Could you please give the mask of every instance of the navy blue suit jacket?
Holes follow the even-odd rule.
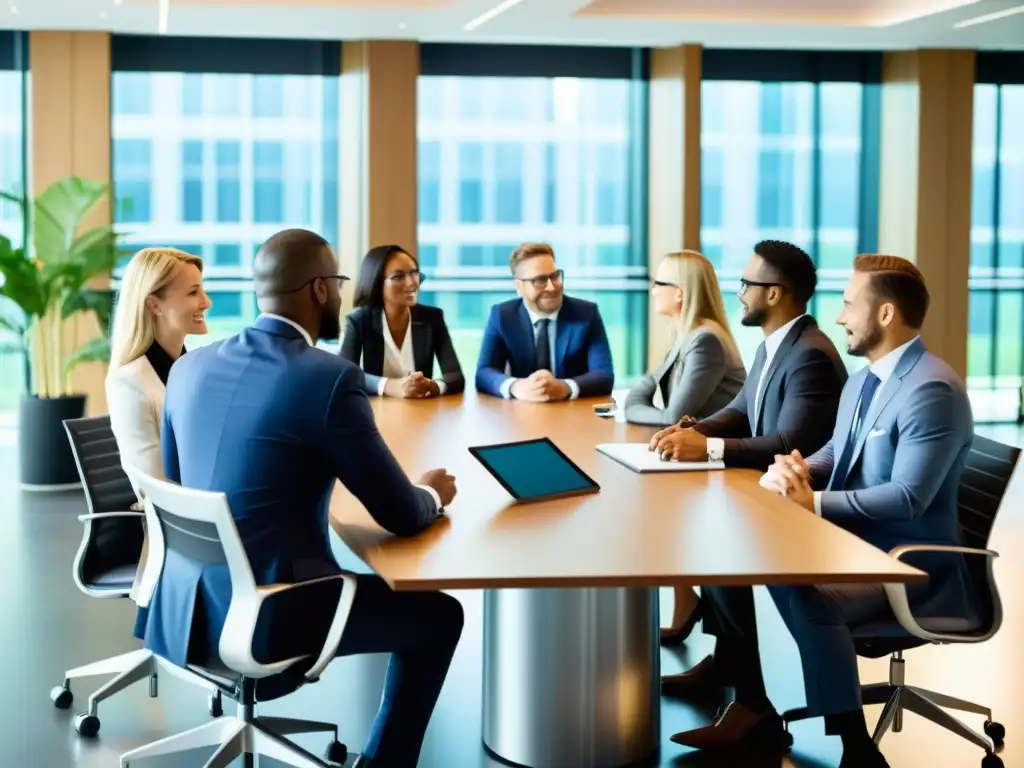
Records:
[[[573,379],[579,387],[579,397],[610,395],[614,380],[611,354],[605,329],[597,305],[591,302],[565,296],[557,320],[554,354],[555,368],[553,372],[559,379]],[[522,299],[514,299],[493,306],[485,329],[476,372],[476,390],[499,397],[502,383],[509,377],[526,378],[535,371],[535,333]]]
[[[224,341],[191,352],[176,363],[167,383],[162,441],[167,479],[192,489],[225,492],[258,585],[305,580],[342,572],[331,550],[328,518],[329,500],[338,479],[362,502],[378,524],[395,535],[414,535],[439,517],[432,494],[410,482],[377,430],[360,368],[336,355],[309,345],[297,328],[271,317],[260,317],[253,326]],[[232,592],[226,566],[202,564],[169,551],[150,607],[145,633],[145,646],[177,664],[209,658],[216,650]],[[265,646],[266,638],[254,638],[254,653]],[[270,632],[275,621],[260,619]]]

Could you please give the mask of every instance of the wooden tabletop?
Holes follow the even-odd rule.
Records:
[[[442,466],[456,477],[458,492],[447,517],[416,537],[401,540],[380,529],[357,500],[339,483],[332,499],[331,514],[335,530],[359,558],[397,590],[517,587],[660,586],[678,582],[699,585],[785,584],[922,581],[925,575],[757,484],[758,473],[745,470],[638,474],[595,450],[596,443],[648,441],[654,430],[594,416],[595,399],[540,405],[469,394],[422,401],[372,398],[379,429],[400,463],[414,481],[426,470]],[[602,487],[598,494],[533,504],[513,505],[511,497],[468,451],[467,447],[547,436]]]

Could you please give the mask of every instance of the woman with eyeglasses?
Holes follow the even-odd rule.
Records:
[[[416,260],[397,244],[373,247],[363,258],[355,286],[354,309],[347,317],[340,355],[361,366],[364,372],[366,392],[371,395],[411,398],[431,397],[462,392],[464,388],[464,377],[441,309],[418,304],[419,289],[424,277]],[[434,358],[439,362],[442,376],[438,379],[433,378]]]
[[[625,415],[628,422],[661,427],[676,424],[685,416],[698,420],[716,412],[729,404],[742,388],[746,375],[742,359],[730,330],[714,268],[708,259],[696,251],[686,250],[665,255],[659,266],[650,292],[655,312],[670,318],[673,338],[670,350],[660,365],[629,392],[625,402]]]
[[[678,423],[684,419],[695,423],[727,406],[742,389],[746,376],[743,361],[730,331],[714,267],[707,258],[695,251],[684,250],[666,255],[661,261],[651,288],[651,297],[656,313],[670,318],[673,338],[670,350],[660,365],[628,393],[625,402],[625,417],[629,422],[660,427]],[[698,597],[691,587],[675,588],[672,625],[661,630],[662,643],[680,644],[692,631],[700,615]]]

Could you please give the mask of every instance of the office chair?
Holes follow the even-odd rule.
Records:
[[[991,708],[906,684],[904,651],[927,644],[981,643],[995,635],[1002,623],[1002,608],[992,566],[998,553],[987,548],[992,527],[1022,450],[976,435],[972,446],[958,491],[958,515],[962,546],[914,545],[897,547],[889,553],[898,559],[917,552],[958,552],[965,555],[972,584],[979,601],[980,623],[972,623],[958,617],[915,618],[910,610],[905,584],[884,584],[895,620],[876,621],[852,627],[857,654],[867,658],[890,656],[889,682],[862,686],[863,705],[885,704],[872,736],[878,744],[888,730],[901,732],[903,710],[909,710],[949,730],[985,750],[981,768],[1002,768],[1003,763],[993,750],[1002,746],[1005,736],[1005,726],[993,721]],[[984,736],[948,713],[946,708],[985,716]],[[786,725],[809,717],[806,707],[785,712],[782,717]]]
[[[347,748],[337,740],[337,725],[323,722],[256,715],[257,681],[261,686],[258,699],[264,701],[316,681],[335,655],[352,607],[357,584],[353,576],[343,574],[294,583],[258,587],[224,494],[192,490],[131,471],[143,497],[148,530],[152,538],[161,540],[160,550],[206,565],[226,565],[230,576],[232,593],[218,648],[203,664],[189,664],[189,669],[216,684],[223,693],[238,702],[237,713],[129,751],[121,756],[122,768],[141,759],[214,746],[215,751],[205,764],[206,768],[224,768],[241,756],[247,768],[252,768],[254,755],[267,756],[298,768],[318,768],[347,761]],[[253,657],[253,640],[261,607],[269,597],[334,579],[343,583],[340,598],[321,653],[309,667],[310,656],[298,656],[263,665]],[[326,763],[283,737],[301,733],[332,733],[334,738],[328,747]],[[268,697],[265,690],[279,692]]]
[[[146,543],[144,533],[144,512],[129,509],[138,499],[123,468],[108,416],[104,416],[66,420],[64,424],[85,493],[88,513],[77,518],[83,523],[83,535],[73,564],[73,578],[77,587],[88,596],[100,598],[125,598],[130,596],[145,546],[150,546],[149,561],[154,559],[151,545]],[[150,678],[150,696],[157,696],[158,673],[166,672],[206,689],[211,693],[210,708],[214,716],[220,715],[219,688],[194,674],[181,671],[143,648],[66,671],[62,685],[51,689],[50,698],[58,709],[68,709],[74,701],[70,680],[99,675],[116,675],[88,698],[88,710],[75,716],[74,727],[81,736],[94,737],[99,731],[98,704],[139,680]]]

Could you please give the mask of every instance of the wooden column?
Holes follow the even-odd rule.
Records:
[[[111,180],[110,35],[105,32],[34,31],[30,33],[31,141],[31,190],[38,195],[52,182],[73,175],[109,184]],[[79,365],[72,373],[73,390],[87,395],[87,414],[106,413],[104,382],[107,366],[97,363]],[[101,333],[92,315],[76,318],[68,328],[69,342],[80,346]],[[109,199],[97,204],[84,223],[87,228],[111,223],[112,210]],[[108,275],[94,284],[101,288],[109,287],[110,280]]]
[[[363,253],[373,245],[393,243],[417,253],[417,84],[419,72],[419,44],[407,41],[354,41],[343,43],[342,55],[340,164],[341,168],[340,218],[341,230],[339,249],[343,272],[355,278]]]
[[[879,238],[879,252],[909,258],[922,270],[932,297],[922,335],[929,349],[946,360],[962,377],[966,377],[968,329],[967,325],[972,187],[972,131],[975,54],[968,50],[916,50],[885,53],[883,73]]]
[[[696,44],[652,50],[650,62],[648,184],[648,263],[652,274],[665,253],[685,249],[700,250],[701,136],[701,104],[702,48]],[[648,363],[651,368],[660,361],[666,351],[658,340],[665,337],[663,324],[655,318],[652,311],[649,317]]]

